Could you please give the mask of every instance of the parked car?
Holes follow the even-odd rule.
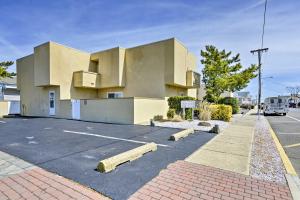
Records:
[[[288,113],[289,109],[288,110],[289,104],[286,98],[283,98],[279,96],[280,97],[270,97],[265,99],[264,104],[263,110],[264,114],[264,115],[275,114],[286,115]]]
[[[291,103],[290,101],[289,106],[289,108],[296,108],[297,106],[297,104],[295,103]]]

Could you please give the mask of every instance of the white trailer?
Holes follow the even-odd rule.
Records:
[[[265,99],[264,104],[264,109],[263,107],[264,114],[265,116],[269,114],[279,114],[286,115],[288,113],[289,109],[288,107],[289,107],[288,99],[284,97],[279,96],[277,97],[269,97]]]

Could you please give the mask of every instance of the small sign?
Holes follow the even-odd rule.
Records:
[[[196,101],[190,100],[186,100],[188,101],[181,101],[181,108],[196,108]]]

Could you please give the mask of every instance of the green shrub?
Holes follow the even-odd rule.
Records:
[[[211,111],[211,119],[216,120],[230,121],[230,120],[232,116],[232,107],[229,105],[218,104],[216,105],[211,105],[209,106]]]
[[[195,100],[195,98],[187,96],[176,96],[172,97],[169,97],[168,100],[168,104],[170,109],[175,109],[175,111],[177,114],[181,113],[181,101],[184,100]],[[185,111],[185,119],[192,119],[192,109],[190,108],[186,108]]]
[[[154,121],[162,121],[163,120],[163,116],[161,115],[155,115],[153,118]]]
[[[169,109],[167,113],[168,120],[169,119],[173,119],[176,113],[175,109]]]
[[[211,118],[211,111],[209,107],[209,104],[206,102],[202,102],[199,106],[198,110],[199,110],[198,118],[201,120],[206,121],[210,120]]]
[[[232,114],[237,114],[239,111],[239,103],[237,98],[233,97],[225,97],[219,100],[219,104],[223,104],[232,106]]]

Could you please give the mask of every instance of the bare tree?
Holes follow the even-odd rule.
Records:
[[[295,86],[291,87],[286,87],[287,91],[290,93],[291,97],[299,97],[300,90],[300,86]]]

